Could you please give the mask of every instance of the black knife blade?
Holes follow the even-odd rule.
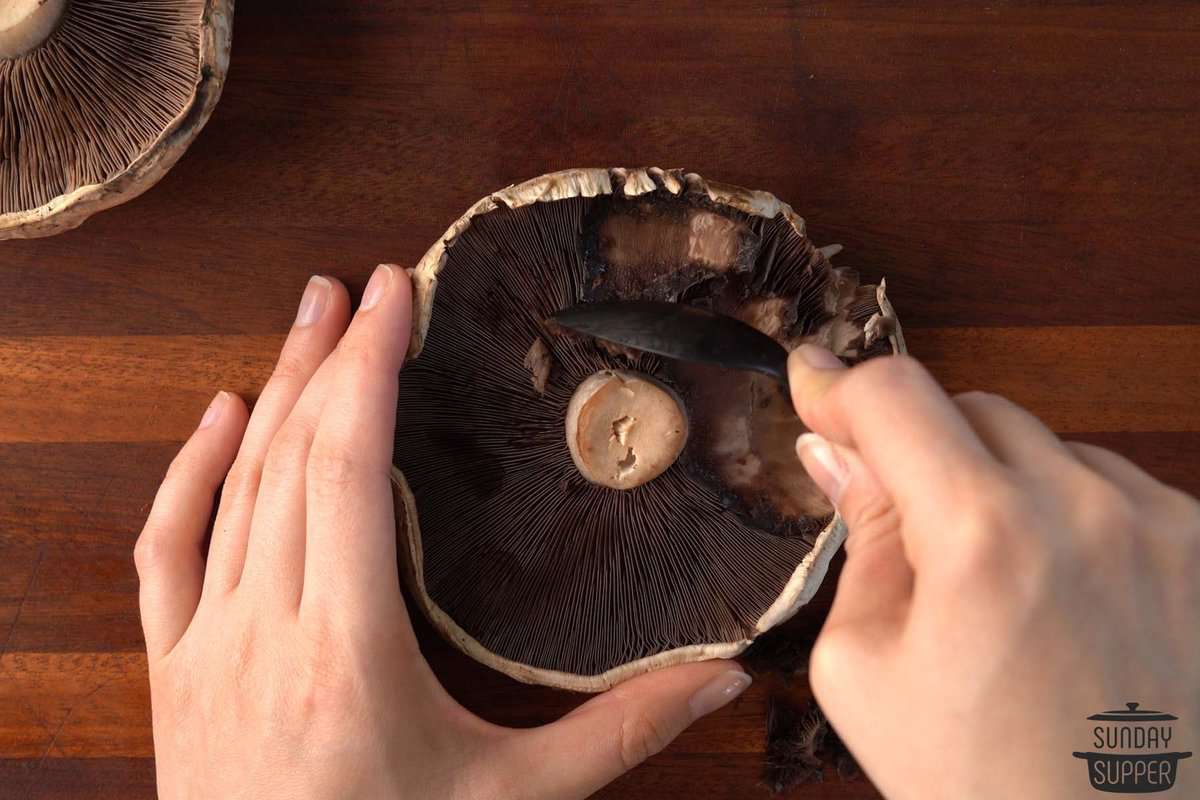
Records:
[[[787,390],[787,350],[773,339],[740,320],[704,309],[675,303],[643,301],[580,304],[559,312],[551,318],[563,327],[621,345],[680,360],[759,372],[774,378]]]

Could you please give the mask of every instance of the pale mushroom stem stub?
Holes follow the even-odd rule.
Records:
[[[576,303],[637,299],[687,303],[741,318],[791,349],[803,342],[823,343],[849,363],[903,350],[900,329],[881,286],[861,285],[852,270],[838,268],[806,238],[802,221],[773,195],[710,182],[678,170],[579,169],[550,174],[485,197],[457,222],[417,265],[413,357],[402,372],[395,455],[398,524],[404,574],[415,598],[438,630],[467,653],[521,680],[595,692],[649,669],[690,660],[733,656],[811,599],[845,530],[795,458],[794,441],[804,429],[777,383],[762,375],[673,362],[561,330],[546,320]]]

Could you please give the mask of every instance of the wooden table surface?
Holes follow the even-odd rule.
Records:
[[[1200,8],[1187,3],[865,2],[758,3],[730,10],[717,3],[435,3],[254,0],[238,7],[230,78],[216,113],[188,154],[155,189],[54,239],[0,243],[0,797],[145,798],[154,794],[150,717],[131,548],[163,470],[217,388],[253,396],[268,373],[308,274],[332,272],[359,293],[372,266],[383,259],[412,264],[466,207],[488,191],[551,170],[572,166],[679,165],[709,177],[775,192],[798,209],[817,244],[842,243],[843,258],[873,280],[885,275],[912,350],[953,390],[981,388],[1008,394],[1069,436],[1114,447],[1168,481],[1200,494],[1200,208]],[[733,706],[693,727],[665,752],[602,793],[604,797],[766,798],[760,779],[765,691],[760,683]],[[518,685],[448,650],[425,631],[426,650],[452,693],[489,720],[521,726],[549,720],[577,703],[576,696]],[[795,797],[875,798],[870,785],[829,775]]]

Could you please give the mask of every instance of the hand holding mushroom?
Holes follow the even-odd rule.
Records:
[[[317,276],[310,281],[274,372],[250,415],[239,397],[220,392],[169,469],[135,550],[150,676],[159,797],[274,797],[583,798],[660,749],[693,720],[726,704],[750,683],[734,663],[719,660],[681,665],[638,677],[584,704],[560,721],[538,729],[512,730],[487,723],[464,710],[442,689],[417,648],[400,593],[390,474],[398,378],[411,330],[411,286],[404,270],[382,265],[373,275],[352,323],[347,292],[337,281]],[[224,483],[206,558],[203,547],[215,490]]]
[[[1097,796],[1071,751],[1090,749],[1089,713],[1131,700],[1175,712],[1176,751],[1200,746],[1200,502],[1155,480],[1119,455],[1090,445],[1061,441],[1033,416],[1005,399],[978,392],[949,398],[918,363],[902,355],[846,369],[830,352],[804,345],[791,355],[790,377],[796,409],[814,433],[801,436],[797,449],[808,471],[835,503],[849,526],[847,557],[832,610],[813,651],[810,673],[814,691],[832,723],[876,784],[890,798],[1065,798]]]

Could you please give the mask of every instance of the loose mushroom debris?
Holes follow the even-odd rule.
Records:
[[[862,286],[853,271],[837,268],[808,239],[788,207],[763,194],[714,185],[680,172],[580,170],[546,176],[484,201],[457,224],[415,271],[420,297],[416,342],[421,354],[401,372],[395,458],[408,483],[399,495],[408,583],[438,628],[467,652],[523,680],[594,691],[656,665],[738,653],[759,633],[785,619],[811,595],[840,536],[831,506],[799,466],[792,447],[802,427],[780,389],[763,376],[676,363],[560,330],[545,320],[575,303],[620,299],[650,299],[689,303],[740,317],[792,348],[805,341],[829,345],[849,364],[902,348],[882,287]]]
[[[202,126],[219,95],[228,58],[232,0],[8,0],[0,5],[0,237],[45,235],[77,225],[92,212],[137,195],[163,175]]]
[[[840,781],[853,781],[860,775],[857,764],[811,695],[807,677],[811,652],[820,621],[796,618],[758,637],[738,659],[765,691],[767,700],[762,781],[774,794],[787,794],[798,785],[825,780],[827,776],[836,773]]]
[[[860,775],[859,766],[831,725],[814,699],[800,700],[793,691],[776,691],[769,697],[766,724],[766,746],[762,776],[763,782],[770,791],[777,795],[788,794],[797,786],[824,781],[826,769],[836,773],[841,782],[855,781]]]

